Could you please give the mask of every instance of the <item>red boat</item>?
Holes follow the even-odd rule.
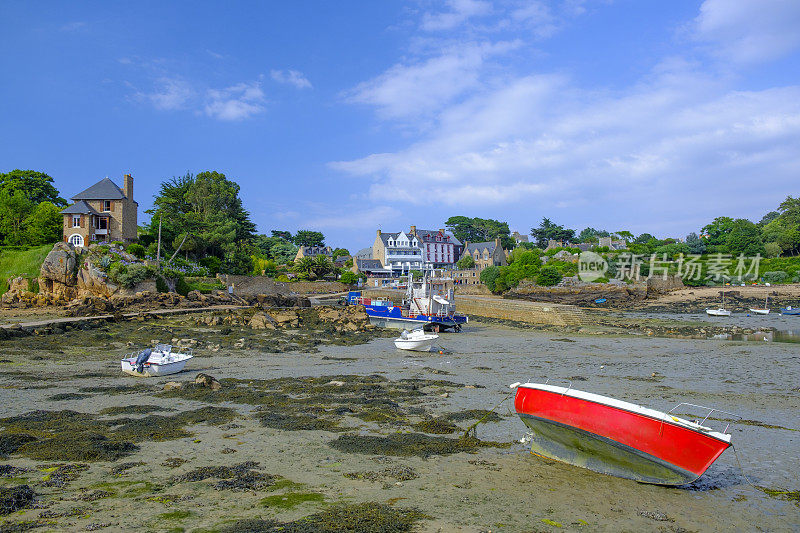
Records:
[[[521,419],[533,432],[531,450],[535,454],[599,472],[642,482],[666,485],[683,485],[698,479],[719,456],[730,446],[731,435],[711,429],[702,425],[713,411],[726,412],[685,403],[675,407],[672,412],[681,406],[697,407],[709,410],[700,424],[673,415],[601,395],[545,384],[516,384],[515,408]]]

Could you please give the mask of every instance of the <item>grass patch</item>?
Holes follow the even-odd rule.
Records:
[[[322,494],[311,492],[306,493],[298,492],[290,492],[286,493],[273,495],[263,498],[260,502],[261,505],[271,508],[285,510],[292,509],[304,503],[312,502],[317,503],[324,502],[325,498]]]
[[[13,277],[38,278],[41,266],[48,253],[52,250],[53,244],[49,244],[24,250],[6,250],[0,249],[0,277],[4,282],[0,288],[0,296],[9,288],[5,281]]]

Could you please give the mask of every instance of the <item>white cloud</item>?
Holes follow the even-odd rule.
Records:
[[[450,30],[455,28],[473,17],[483,16],[492,12],[492,3],[481,0],[448,0],[447,5],[450,11],[435,13],[425,13],[423,16],[421,26],[423,30],[432,31]]]
[[[77,21],[73,22],[67,23],[60,27],[60,31],[67,32],[75,32],[84,30],[88,27],[88,23],[84,21]]]
[[[227,121],[234,121],[243,120],[265,111],[265,98],[259,82],[242,83],[220,90],[212,89],[207,91],[207,100],[204,106],[204,114],[217,119]]]
[[[273,80],[280,83],[292,85],[298,89],[312,88],[312,84],[301,72],[294,70],[271,70],[271,76]]]
[[[305,227],[320,229],[362,229],[366,227],[381,227],[381,225],[398,219],[401,214],[401,211],[393,207],[382,205],[367,209],[358,209],[357,216],[353,216],[355,207],[344,209],[340,212],[327,214],[315,217],[313,216],[303,223]]]
[[[517,42],[502,42],[498,43],[469,44],[444,50],[440,55],[408,65],[397,64],[376,78],[360,84],[351,91],[347,98],[351,102],[377,106],[380,115],[385,118],[396,118],[420,116],[437,110],[469,89],[475,89],[479,84],[481,69],[488,58],[504,53],[518,46]]]
[[[701,41],[712,43],[714,53],[726,59],[743,64],[757,63],[777,58],[800,46],[800,2],[793,0],[705,0],[700,9],[700,13],[691,26],[695,38]]]
[[[149,101],[156,109],[163,110],[178,110],[187,108],[190,102],[195,96],[195,92],[189,83],[179,78],[173,78],[163,77],[156,80],[154,92],[144,93],[140,92],[136,93],[136,97],[141,100]]]

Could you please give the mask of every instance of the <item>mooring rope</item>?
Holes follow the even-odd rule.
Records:
[[[465,438],[469,436],[470,431],[472,431],[475,437],[475,428],[481,423],[505,402],[512,395],[517,391],[513,389],[511,392],[507,393],[503,399],[496,405],[492,409],[488,411],[477,421],[466,429],[462,437]]]

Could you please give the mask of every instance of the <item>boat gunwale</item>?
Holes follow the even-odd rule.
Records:
[[[561,395],[566,395],[581,400],[644,416],[675,427],[687,429],[699,434],[711,437],[730,446],[731,434],[720,432],[667,413],[610,397],[566,387],[561,387],[547,384],[526,383],[518,385],[518,388],[525,388],[543,391]],[[517,414],[531,414],[521,412]]]

